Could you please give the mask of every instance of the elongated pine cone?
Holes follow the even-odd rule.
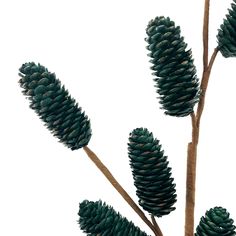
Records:
[[[186,51],[187,45],[184,41],[184,38],[180,36],[180,27],[176,27],[174,22],[168,17],[156,17],[155,19],[150,21],[146,30],[147,36],[146,40],[148,44],[147,48],[150,52],[149,55],[152,59],[150,61],[153,65],[151,68],[154,72],[157,91],[160,96],[160,103],[165,111],[165,114],[178,117],[186,116],[193,112],[194,105],[199,101],[199,82],[196,73],[196,69],[193,62],[191,49]]]
[[[88,144],[91,137],[91,133],[90,122],[87,117],[78,105],[74,99],[70,96],[68,92],[57,78],[55,74],[50,72],[43,66],[39,64],[37,65],[33,62],[26,63],[21,66],[19,74],[21,78],[19,81],[20,85],[23,89],[23,93],[27,96],[30,101],[30,106],[39,116],[45,123],[47,127],[60,141],[73,150],[78,149]]]
[[[137,128],[130,134],[128,146],[130,165],[131,166],[134,180],[134,184],[137,188],[136,193],[139,199],[139,204],[147,211],[155,216],[160,217],[168,214],[176,208],[172,206],[176,201],[176,195],[175,184],[173,184],[173,178],[171,178],[171,169],[168,165],[167,157],[165,156],[157,139],[154,139],[153,134],[149,132],[146,128]]]
[[[113,208],[100,201],[94,202],[86,200],[79,204],[81,205],[78,214],[80,218],[79,219],[80,228],[88,235],[113,236],[147,236],[146,232],[143,232],[131,222],[129,222],[126,218],[121,216],[119,213],[115,212]]]
[[[226,16],[226,18],[223,23],[220,27],[217,37],[218,41],[218,47],[223,56],[227,58],[228,57],[235,57],[236,55],[236,6],[234,3],[236,3],[236,0],[232,0],[235,2],[230,5],[233,8],[229,9],[229,12]]]
[[[201,218],[199,225],[197,227],[195,236],[235,236],[236,234],[236,230],[235,232],[236,227],[233,225],[234,221],[230,218],[230,214],[227,211],[227,210],[221,207],[215,207],[206,212],[205,216]]]

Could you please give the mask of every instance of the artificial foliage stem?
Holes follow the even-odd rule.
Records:
[[[194,219],[195,197],[195,191],[196,175],[197,153],[197,147],[199,139],[200,126],[200,122],[205,103],[205,98],[211,71],[213,65],[218,52],[218,48],[216,48],[213,53],[210,60],[209,64],[206,69],[203,73],[201,84],[201,95],[197,110],[197,114],[193,113],[191,114],[192,128],[192,141],[188,144],[187,159],[187,168],[186,191],[186,198],[185,219],[185,236],[193,236],[194,232]]]
[[[196,171],[197,157],[197,147],[199,139],[200,123],[201,117],[204,109],[206,93],[210,76],[211,71],[218,52],[218,48],[215,49],[211,57],[209,64],[208,63],[208,54],[209,48],[208,44],[209,40],[208,38],[209,30],[209,18],[210,0],[205,0],[204,18],[203,25],[203,73],[200,87],[201,91],[200,99],[198,105],[196,115],[195,115],[194,111],[191,115],[192,125],[192,141],[188,144],[187,157],[187,167],[186,190],[186,197],[185,220],[185,236],[194,236],[194,219],[195,197]]]
[[[209,36],[209,18],[210,4],[210,0],[205,0],[204,8],[203,27],[203,72],[201,84],[201,95],[199,101],[196,116],[194,112],[191,114],[192,126],[192,141],[188,144],[187,157],[187,165],[186,188],[186,195],[185,218],[185,236],[194,236],[194,219],[195,197],[196,174],[197,160],[197,148],[199,136],[200,121],[204,106],[205,100],[205,96],[210,74],[210,70],[208,70],[208,66]]]
[[[211,70],[217,55],[219,50],[218,48],[215,48],[210,60],[209,64],[205,70],[204,69],[202,78],[201,87],[201,97],[198,105],[197,112],[196,122],[198,129],[200,126],[200,122],[201,118],[205,103],[205,96],[207,89],[210,76]],[[198,136],[197,139],[198,141]]]
[[[208,65],[208,46],[209,40],[208,35],[209,37],[209,16],[210,4],[210,0],[205,0],[204,14],[203,27],[203,70],[205,71]]]
[[[196,174],[196,170],[197,150],[197,136],[199,131],[196,125],[196,117],[194,113],[191,114],[192,126],[192,140],[193,141],[188,144],[187,157],[187,167],[186,188],[186,198],[185,219],[185,236],[193,236],[194,230],[194,217],[195,197],[195,190]]]
[[[163,234],[161,232],[161,229],[160,229],[158,224],[157,223],[154,215],[152,213],[151,218],[152,222],[154,226],[159,234]]]
[[[155,236],[163,236],[163,235],[158,225],[156,225],[154,226],[148,219],[143,212],[119,183],[111,173],[108,169],[101,161],[93,151],[87,146],[83,147],[83,148],[87,155],[94,163],[98,168],[104,175],[113,186],[120,194],[125,200],[133,209],[148,226],[154,232]]]

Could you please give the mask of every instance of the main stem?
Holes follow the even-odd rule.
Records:
[[[186,191],[186,197],[185,220],[185,236],[194,236],[194,219],[195,197],[195,191],[196,175],[197,153],[197,149],[199,138],[200,126],[200,122],[203,110],[204,110],[206,90],[207,90],[209,80],[211,71],[213,65],[218,52],[218,48],[216,48],[213,53],[209,64],[206,70],[203,74],[201,85],[201,97],[198,106],[197,110],[197,114],[193,113],[191,114],[192,126],[192,141],[188,144],[187,161],[187,168]]]
[[[196,117],[194,113],[191,114],[192,122],[192,140],[193,141],[188,144],[187,157],[187,168],[186,189],[186,198],[185,219],[185,236],[193,236],[194,232],[194,217],[195,197],[195,192],[196,172],[197,152],[197,138],[199,134],[199,130],[196,125]]]
[[[108,169],[101,161],[93,151],[91,150],[86,146],[82,148],[84,149],[84,150],[88,156],[109,181],[113,186],[120,194],[125,200],[133,209],[140,217],[150,228],[153,232],[154,232],[155,236],[163,236],[163,235],[159,227],[155,221],[155,225],[152,224],[147,218],[143,212],[119,183],[111,173]]]
[[[200,123],[201,117],[204,109],[205,101],[205,97],[207,89],[211,71],[213,65],[218,52],[218,48],[215,49],[211,57],[209,64],[208,63],[208,43],[209,21],[209,16],[210,0],[205,0],[204,20],[203,29],[203,73],[201,83],[201,94],[198,106],[196,116],[194,112],[191,114],[192,126],[192,141],[188,144],[187,161],[187,168],[186,191],[186,197],[185,220],[185,236],[194,236],[194,219],[195,197],[196,170],[197,158],[197,147],[199,139]]]

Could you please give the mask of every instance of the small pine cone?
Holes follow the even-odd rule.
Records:
[[[236,3],[236,0],[232,0],[235,2],[233,3],[231,5],[232,9],[229,9],[229,14],[226,15],[226,18],[223,23],[220,27],[217,37],[218,41],[218,47],[223,56],[227,58],[228,57],[235,57],[236,55],[236,6],[234,3]]]
[[[64,86],[61,86],[61,82],[57,79],[55,74],[48,71],[44,66],[30,62],[31,63],[26,63],[21,66],[19,74],[21,78],[19,81],[20,85],[23,89],[23,94],[27,96],[30,101],[30,106],[39,116],[45,123],[47,127],[60,141],[73,150],[78,149],[88,144],[91,137],[90,121],[73,98],[69,95],[67,90],[65,90]]]
[[[201,218],[199,225],[197,227],[195,236],[235,236],[236,234],[236,230],[235,232],[236,227],[233,225],[234,221],[230,218],[229,219],[230,214],[227,211],[227,210],[221,207],[215,207],[206,212],[205,216]]]
[[[118,213],[111,207],[100,201],[94,202],[86,200],[79,204],[81,205],[78,213],[79,217],[79,222],[81,230],[82,230],[89,235],[111,236],[147,236],[146,232],[143,232],[131,222],[124,217],[123,217]]]
[[[199,100],[199,83],[196,74],[196,69],[193,62],[191,50],[186,51],[187,44],[184,42],[184,38],[180,36],[180,27],[175,27],[175,23],[168,18],[162,17],[156,17],[155,19],[150,21],[146,30],[147,36],[146,40],[148,44],[147,48],[150,52],[149,55],[152,59],[149,61],[154,65],[150,68],[154,71],[155,78],[154,81],[156,82],[157,92],[160,96],[160,103],[165,111],[165,114],[178,117],[186,116],[193,112],[193,107]]]
[[[139,199],[139,203],[143,208],[151,214],[155,216],[160,217],[168,214],[176,208],[172,206],[176,201],[176,195],[175,184],[173,184],[173,178],[171,178],[171,169],[168,165],[167,157],[165,156],[157,139],[154,139],[153,134],[146,129],[142,128],[137,128],[130,134],[128,146],[129,156],[134,180],[134,184],[137,188],[136,193]]]

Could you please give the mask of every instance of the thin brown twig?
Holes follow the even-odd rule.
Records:
[[[154,226],[159,234],[162,234],[161,229],[160,229],[158,224],[157,223],[154,215],[152,213],[151,215],[151,219]]]
[[[196,124],[198,128],[200,125],[200,121],[204,107],[205,103],[205,98],[207,89],[210,76],[211,71],[217,55],[219,50],[217,49],[219,48],[215,48],[210,60],[209,64],[206,69],[203,73],[201,84],[200,89],[201,87],[201,97],[198,105],[197,112]]]
[[[208,40],[209,30],[209,14],[210,4],[210,0],[205,0],[204,14],[203,27],[203,71],[205,71],[208,65],[208,46],[209,38]]]
[[[83,147],[83,148],[87,155],[93,162],[104,175],[113,186],[120,194],[125,200],[140,217],[149,227],[153,232],[154,232],[155,236],[163,236],[163,235],[159,227],[156,230],[156,228],[148,219],[143,212],[119,183],[111,173],[108,169],[101,161],[93,151],[87,146]]]

